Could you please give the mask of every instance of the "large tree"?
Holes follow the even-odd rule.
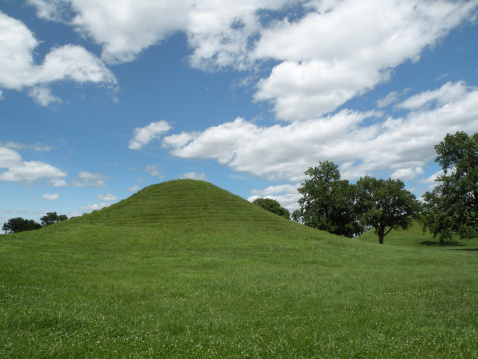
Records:
[[[418,205],[414,195],[408,191],[404,189],[404,183],[398,179],[388,179],[384,180],[367,176],[356,182],[358,203],[356,203],[357,211],[360,215],[361,222],[365,226],[373,227],[378,236],[380,245],[384,243],[384,237],[394,229],[400,228],[405,229],[412,223],[412,216],[416,214]]]
[[[435,147],[437,155],[435,161],[441,166],[443,173],[437,179],[438,185],[431,191],[424,194],[423,216],[425,227],[429,229],[433,236],[439,238],[441,244],[452,238],[454,233],[462,238],[478,237],[478,132],[470,136],[464,132],[457,132],[453,135],[449,134]]]
[[[280,216],[285,218],[290,219],[290,213],[286,208],[282,207],[278,201],[272,199],[266,198],[256,198],[252,203],[256,204],[265,209]]]
[[[293,212],[293,219],[302,223],[308,226],[346,237],[353,237],[362,234],[363,229],[357,219],[354,204],[356,200],[356,194],[355,187],[346,180],[342,180],[337,165],[329,161],[320,162],[318,167],[311,167],[304,173],[309,176],[298,190],[302,197],[299,201],[300,209]]]
[[[25,219],[21,217],[15,217],[17,218],[12,218],[3,224],[2,229],[6,233],[17,233],[19,232],[33,230],[41,228],[42,226],[38,223],[33,220],[29,219]]]

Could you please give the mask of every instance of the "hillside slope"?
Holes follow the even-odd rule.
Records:
[[[143,229],[149,229],[165,235],[175,237],[187,234],[193,237],[204,235],[211,237],[217,236],[228,237],[260,237],[273,235],[297,238],[301,237],[326,238],[335,237],[328,233],[314,230],[285,219],[249,202],[244,199],[207,182],[194,180],[174,180],[147,187],[132,196],[109,207],[55,225],[44,229],[50,232],[58,231],[81,230],[90,231],[100,227],[124,231]]]

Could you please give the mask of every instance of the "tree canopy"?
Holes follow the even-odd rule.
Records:
[[[290,213],[286,208],[282,207],[278,201],[272,199],[266,198],[256,198],[252,203],[256,204],[265,209],[280,216],[285,218],[290,219]]]
[[[298,190],[302,197],[299,201],[300,209],[292,214],[294,219],[308,226],[346,237],[353,237],[362,234],[363,228],[357,219],[354,205],[356,193],[355,187],[346,180],[342,180],[337,165],[329,161],[320,162],[318,167],[311,167],[304,173],[310,177],[306,180]]]
[[[360,222],[365,226],[373,227],[379,239],[379,243],[383,244],[384,238],[391,230],[399,228],[407,229],[412,222],[412,216],[417,214],[418,204],[414,195],[408,191],[404,189],[405,185],[400,179],[378,179],[367,176],[356,182],[357,192],[357,201],[356,205],[360,218]]]
[[[33,220],[29,219],[25,219],[21,217],[15,217],[17,218],[12,218],[3,224],[2,229],[6,234],[11,233],[17,233],[19,232],[33,230],[41,228],[42,226],[38,223]]]
[[[422,216],[425,228],[430,230],[434,237],[438,237],[442,245],[445,240],[450,240],[454,234],[464,238],[472,238],[478,236],[478,132],[470,136],[464,132],[457,132],[453,135],[448,134],[435,148],[437,155],[435,160],[441,167],[443,172],[436,180],[439,184],[432,190],[423,195],[423,212]]]
[[[412,220],[411,216],[415,214],[417,209],[417,203],[414,195],[404,189],[404,183],[399,180],[385,179],[377,179],[367,176],[361,179],[355,184],[351,184],[346,180],[341,180],[340,172],[337,165],[329,161],[319,163],[318,167],[311,167],[304,173],[309,176],[298,190],[303,195],[299,201],[300,209],[294,212],[292,216],[294,220],[298,221],[308,226],[346,237],[360,236],[366,228],[374,228],[379,238],[379,243],[383,244],[384,237],[392,230],[400,227],[407,228]]]
[[[46,215],[40,218],[42,226],[46,226],[49,225],[66,220],[69,218],[65,215],[59,215],[55,212],[47,212]]]

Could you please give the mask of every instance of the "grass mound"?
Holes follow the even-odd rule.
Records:
[[[148,358],[245,358],[369,358],[472,357],[478,354],[478,318],[475,305],[478,294],[476,252],[454,251],[428,246],[381,246],[373,242],[340,238],[293,223],[205,182],[181,180],[148,187],[127,199],[103,210],[35,231],[0,237],[0,357],[50,358],[63,357]]]

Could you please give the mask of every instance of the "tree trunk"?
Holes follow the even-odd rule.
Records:
[[[385,233],[385,228],[381,223],[378,227],[377,231],[376,231],[379,238],[379,244],[383,244],[384,240]]]

